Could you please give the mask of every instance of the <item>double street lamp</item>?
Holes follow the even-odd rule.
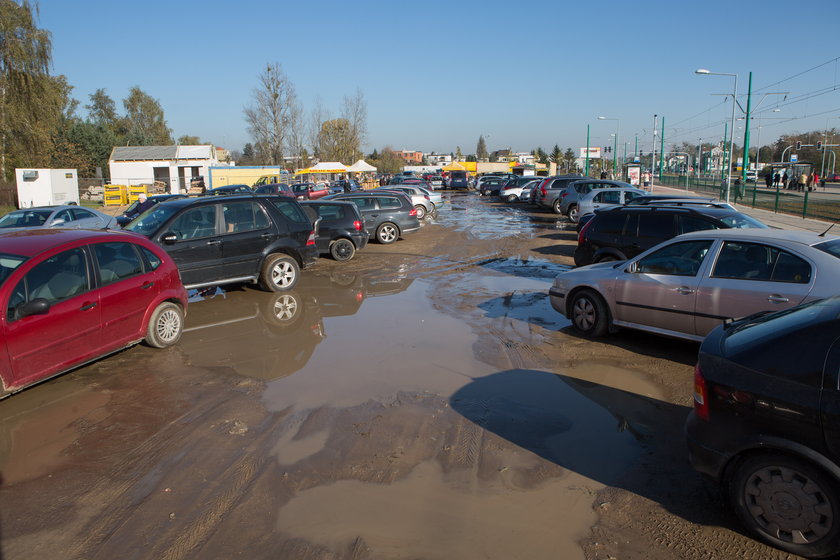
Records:
[[[725,162],[725,174],[726,202],[730,202],[731,178],[731,163],[734,153],[735,108],[737,103],[737,89],[738,75],[731,73],[722,73],[712,72],[706,69],[696,69],[695,74],[703,75],[734,76],[734,84],[732,110],[730,132],[730,140],[729,161]]]
[[[613,173],[615,174],[617,171],[617,149],[620,123],[620,119],[616,118],[612,118],[603,116],[597,116],[598,120],[612,120],[616,121],[616,130],[614,143],[613,150]]]

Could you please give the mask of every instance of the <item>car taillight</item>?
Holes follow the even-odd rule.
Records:
[[[357,231],[361,231],[363,228],[363,222],[358,220],[355,220],[353,223],[354,227]]]
[[[416,208],[412,208],[409,212],[409,216],[415,216],[417,215],[417,211]]]
[[[546,185],[547,181],[543,181],[540,186],[539,189],[542,195],[545,196],[546,194]]]
[[[430,197],[427,195],[423,195],[426,200],[430,201]]]
[[[585,239],[585,235],[587,231],[595,220],[592,218],[582,227],[578,237],[578,244],[580,245],[584,243]]]
[[[707,386],[698,362],[695,367],[694,384],[694,390],[693,394],[694,402],[694,410],[697,416],[702,419],[708,421],[709,419],[709,407]]]
[[[308,246],[315,245],[315,233],[313,230],[309,235],[306,245]]]
[[[561,198],[565,198],[569,193],[565,192],[564,191],[561,195]]]

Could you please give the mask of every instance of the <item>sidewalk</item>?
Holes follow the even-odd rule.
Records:
[[[741,204],[732,204],[737,210],[755,218],[770,226],[790,230],[810,231],[820,233],[826,230],[831,224],[830,222],[808,218],[803,218],[788,214],[778,213],[761,209],[755,209]],[[651,193],[698,196],[703,195],[682,189],[664,186],[654,183]],[[828,233],[840,236],[840,223]]]

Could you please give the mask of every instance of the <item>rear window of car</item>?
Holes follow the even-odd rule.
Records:
[[[339,219],[345,217],[345,207],[341,205],[321,204],[319,205],[313,205],[315,208],[319,216],[324,219]]]
[[[619,235],[622,233],[627,215],[624,213],[608,213],[604,214],[599,214],[596,219],[595,223],[592,224],[592,228],[598,232],[604,234]]]
[[[398,209],[402,207],[402,205],[398,198],[390,197],[377,197],[377,199],[380,209]]]
[[[834,239],[829,241],[823,242],[813,246],[814,247],[835,257],[840,258],[840,239]]]
[[[297,223],[306,224],[310,223],[308,218],[299,205],[293,201],[280,198],[271,199],[272,204],[287,218],[293,222]]]
[[[731,228],[767,228],[768,226],[753,218],[744,214],[738,213],[734,213],[729,215],[719,218],[722,222]]]

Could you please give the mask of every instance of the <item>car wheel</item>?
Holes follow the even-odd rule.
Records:
[[[343,239],[334,240],[330,246],[330,253],[334,260],[339,261],[346,261],[351,259],[355,253],[355,246],[350,240],[341,238]]]
[[[378,242],[382,244],[389,244],[395,242],[399,236],[399,231],[396,225],[389,222],[385,222],[378,227],[375,234]]]
[[[733,507],[741,522],[755,535],[774,546],[798,555],[814,558],[824,557],[836,553],[840,547],[840,505],[837,484],[817,467],[789,456],[778,454],[764,454],[748,458],[736,466],[728,484],[729,496]]]
[[[283,293],[270,296],[266,303],[264,316],[266,321],[271,325],[282,327],[287,327],[296,323],[303,310],[299,296],[294,293]]]
[[[425,217],[427,213],[426,208],[422,205],[416,205],[415,208],[417,216],[418,219],[421,220]]]
[[[153,312],[148,324],[145,341],[148,345],[157,348],[163,348],[171,346],[178,342],[183,332],[184,314],[180,306],[171,302],[163,302]]]
[[[553,212],[557,214],[561,214],[562,213],[561,206],[561,202],[558,198],[552,203],[552,208]]]
[[[512,203],[516,201],[517,199],[516,195],[507,195],[506,199],[505,199],[508,203]]]
[[[576,205],[571,205],[573,206],[570,206],[567,212],[567,216],[571,222],[577,222],[579,214],[578,213],[578,209]]]
[[[276,292],[288,290],[292,288],[297,284],[300,274],[300,269],[298,264],[293,257],[283,254],[273,254],[268,257],[265,262],[260,277],[260,286],[267,291]]]
[[[591,290],[581,290],[575,294],[571,301],[571,316],[572,324],[575,330],[584,335],[590,337],[598,337],[602,336],[607,332],[608,322],[608,314],[605,302],[599,295]]]

